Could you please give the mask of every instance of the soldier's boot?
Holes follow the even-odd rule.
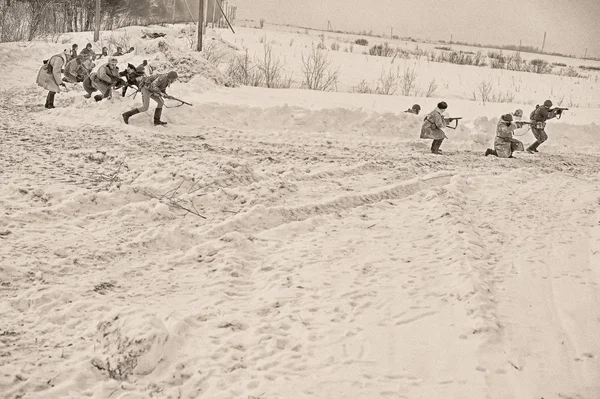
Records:
[[[104,97],[100,94],[94,96],[94,100],[97,102],[101,101]]]
[[[46,110],[47,109],[51,109],[55,108],[54,103],[55,92],[49,91],[47,97],[45,105]]]
[[[157,108],[155,109],[154,118],[154,125],[161,126],[167,125],[167,122],[162,121],[160,120],[162,112],[162,108]]]
[[[441,152],[440,148],[443,141],[442,139],[436,139],[438,140],[434,140],[434,142],[432,145],[432,153],[437,155],[441,155],[442,154],[442,150]]]
[[[487,149],[485,153],[485,156],[491,155],[498,156],[496,150],[491,149]]]
[[[123,119],[126,124],[128,124],[129,120],[130,117],[139,113],[141,112],[136,108],[136,109],[131,110],[126,112],[122,114]]]
[[[127,86],[125,86],[124,88],[123,86],[122,93],[122,97],[125,97],[127,89]]]
[[[537,147],[541,144],[537,141],[536,141],[527,148],[526,151],[531,154],[538,152],[537,149]]]

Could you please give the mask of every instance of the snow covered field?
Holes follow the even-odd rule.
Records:
[[[596,399],[600,397],[600,130],[600,85],[595,71],[582,79],[413,60],[367,56],[359,52],[327,51],[340,70],[338,92],[223,86],[226,76],[207,63],[185,59],[190,45],[180,27],[127,28],[136,52],[119,58],[120,68],[147,60],[160,71],[174,66],[183,77],[169,92],[194,104],[165,110],[166,127],[151,126],[153,108],[123,124],[121,113],[140,104],[140,98],[118,97],[99,103],[82,98],[83,90],[75,85],[56,96],[56,109],[44,110],[45,92],[34,83],[41,61],[75,42],[82,48],[92,33],[63,36],[65,43],[0,44],[0,67],[7,72],[0,81],[0,390],[1,398],[261,398],[467,398]],[[517,152],[515,160],[482,156],[492,145],[498,116],[522,107],[527,117],[535,104],[564,97],[565,116],[547,123],[549,139],[535,156]],[[300,79],[301,55],[322,38],[282,28],[260,29],[236,27],[236,33],[209,30],[205,39],[232,53],[232,46],[260,56],[266,36],[290,73]],[[360,80],[376,81],[383,68],[414,67],[424,88],[434,77],[440,86],[433,98],[351,93]],[[422,117],[443,99],[449,103],[448,114],[464,118],[443,144],[444,157],[429,154],[430,141],[418,139]],[[493,81],[494,90],[515,92],[512,104],[469,100],[482,80]],[[168,33],[163,39],[140,39],[142,30]],[[417,101],[424,111],[419,116],[402,113]],[[600,66],[600,62],[564,59],[573,65]],[[527,146],[534,138],[524,128],[517,133]]]

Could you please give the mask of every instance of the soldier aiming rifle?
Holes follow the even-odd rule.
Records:
[[[546,100],[542,106],[536,105],[536,108],[530,113],[531,129],[536,141],[527,148],[527,152],[532,154],[538,152],[537,148],[548,139],[548,137],[545,131],[546,121],[553,118],[560,119],[564,110],[568,110],[568,108],[564,108],[558,107],[552,108],[552,100]]]
[[[456,120],[456,124],[458,125],[458,118],[446,118],[442,115],[448,107],[447,102],[443,101],[438,103],[436,108],[433,110],[425,117],[421,130],[420,138],[425,139],[433,139],[431,147],[431,153],[438,155],[441,155],[440,147],[443,141],[447,137],[442,129],[448,127],[447,123]]]

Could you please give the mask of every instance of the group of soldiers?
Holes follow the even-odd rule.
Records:
[[[95,54],[90,43],[77,55],[77,44],[73,44],[70,54],[66,50],[49,58],[39,70],[37,83],[48,91],[45,108],[49,109],[54,108],[54,96],[61,91],[60,87],[66,87],[65,82],[74,83],[82,82],[86,98],[90,98],[94,92],[99,91],[93,98],[97,101],[112,97],[112,89],[122,89],[121,95],[124,97],[129,86],[142,94],[142,106],[123,113],[122,118],[127,125],[130,117],[147,110],[151,99],[157,103],[154,115],[154,125],[167,125],[161,118],[164,102],[163,97],[169,97],[165,91],[179,76],[174,70],[164,74],[146,75],[145,67],[149,64],[145,61],[137,67],[129,63],[123,72],[119,71],[116,55],[124,55],[120,46],[109,59],[107,63],[100,66],[96,72],[92,72],[95,65],[93,61],[107,55],[109,49],[103,48],[102,54]],[[497,125],[494,149],[487,149],[484,156],[493,155],[504,158],[511,158],[514,151],[524,151],[523,143],[514,138],[514,131],[526,124],[530,126],[536,141],[526,149],[530,153],[536,153],[539,146],[548,139],[544,129],[547,120],[560,116],[565,108],[553,107],[551,100],[546,100],[542,107],[538,105],[530,115],[530,122],[522,121],[523,111],[519,109],[512,113],[502,115]],[[445,113],[448,107],[447,102],[443,101],[424,118],[420,138],[433,140],[430,152],[439,156],[442,152],[440,148],[442,143],[447,137],[443,129],[449,127],[448,123],[462,118],[448,118]],[[422,107],[415,103],[407,112],[418,115]],[[132,47],[128,52],[134,51]]]
[[[67,88],[65,83],[82,84],[85,91],[84,97],[89,99],[94,92],[100,92],[93,97],[96,102],[112,97],[113,89],[122,89],[121,94],[124,98],[129,86],[142,94],[142,106],[121,114],[124,121],[127,125],[131,116],[147,110],[151,99],[158,103],[154,115],[154,125],[166,125],[167,123],[161,120],[162,111],[164,103],[163,97],[167,96],[166,90],[179,76],[174,70],[163,74],[146,75],[147,60],[137,66],[129,63],[124,71],[119,71],[117,56],[124,54],[120,46],[112,56],[108,57],[108,50],[105,46],[100,54],[95,54],[90,43],[77,55],[77,45],[74,44],[70,52],[66,50],[49,58],[38,71],[37,84],[49,91],[46,98],[45,109],[55,108],[54,101],[56,94],[61,92],[61,88]],[[103,56],[107,56],[107,62],[101,66],[94,72],[95,65],[93,61],[101,59]],[[128,52],[134,51],[132,47]]]
[[[494,149],[487,149],[484,156],[492,155],[503,158],[512,158],[515,151],[526,151],[531,154],[538,153],[537,148],[548,139],[545,129],[546,121],[556,117],[560,118],[563,111],[568,108],[553,107],[552,100],[545,100],[542,106],[537,105],[530,115],[530,122],[523,121],[523,111],[519,109],[512,113],[501,115],[497,125]],[[439,102],[436,108],[425,117],[421,130],[420,139],[433,139],[430,152],[439,156],[442,152],[440,146],[447,137],[442,129],[447,127],[448,122],[458,118],[446,118],[445,113],[448,107],[446,101]],[[529,125],[536,140],[526,149],[521,141],[514,138],[514,131],[525,125]],[[421,109],[420,105],[416,104],[404,112],[418,115]]]

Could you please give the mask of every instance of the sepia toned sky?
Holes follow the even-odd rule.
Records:
[[[306,26],[326,30],[328,19],[335,30],[370,31],[389,36],[392,26],[394,35],[419,38],[449,41],[452,33],[454,41],[476,42],[490,44],[518,44],[521,38],[523,45],[542,46],[544,31],[548,32],[544,51],[559,52],[583,57],[586,47],[588,55],[600,57],[600,0],[457,0],[453,1],[435,0],[229,0],[229,4],[238,6],[237,18],[258,20],[263,17],[267,22]]]

